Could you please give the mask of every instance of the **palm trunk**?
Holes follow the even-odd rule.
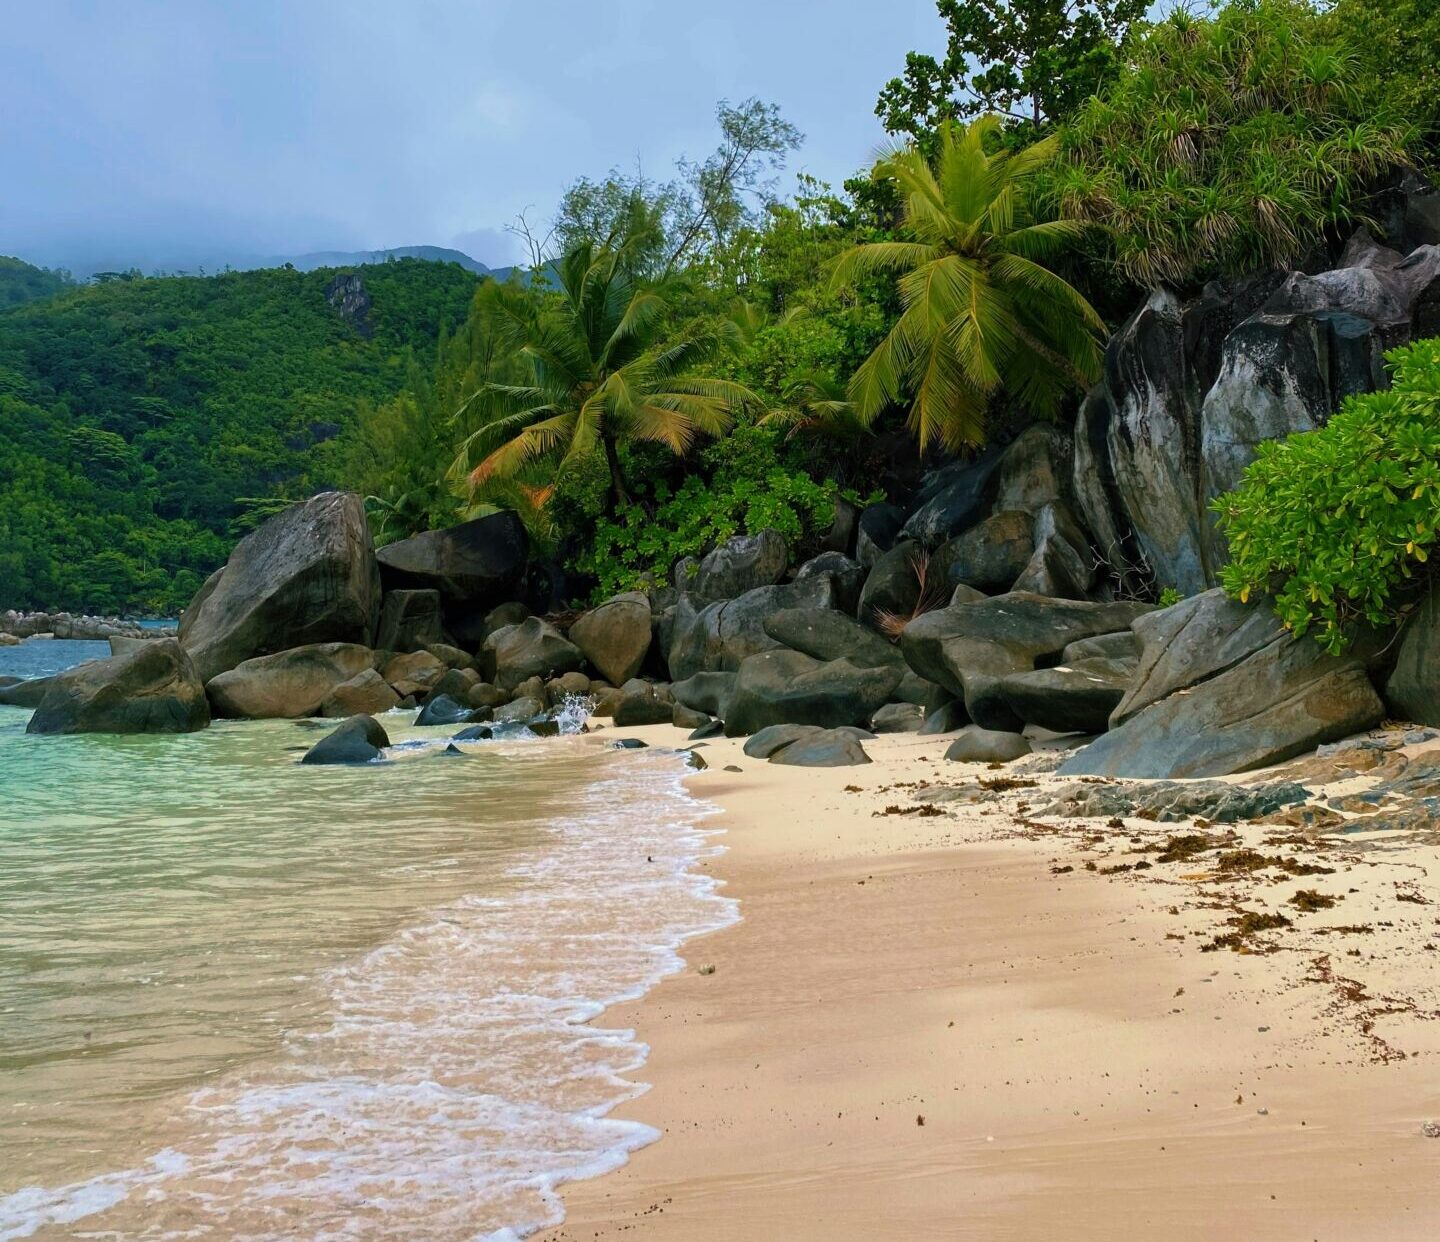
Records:
[[[613,506],[616,512],[631,503],[614,439],[608,435],[602,435],[602,441],[611,479],[611,490]]]

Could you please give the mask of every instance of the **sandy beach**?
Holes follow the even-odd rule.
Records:
[[[567,1219],[548,1239],[1098,1239],[1431,1239],[1440,1231],[1440,1137],[1425,1133],[1440,1115],[1440,847],[1433,832],[1318,836],[1283,824],[1220,825],[1035,817],[1049,790],[1072,782],[1010,764],[1002,773],[943,761],[944,740],[901,734],[866,743],[872,765],[810,771],[743,757],[740,740],[711,740],[690,789],[721,807],[726,852],[708,864],[741,902],[742,923],[687,946],[688,968],[638,1003],[606,1012],[604,1026],[633,1026],[653,1051],[638,1078],[654,1087],[620,1111],[665,1133],[617,1173],[564,1188]],[[1170,857],[1165,843],[1195,832],[1284,864],[1218,872],[1216,854]],[[982,801],[916,801],[917,785],[942,785],[974,794],[988,780]],[[1230,921],[1247,913],[1290,921],[1254,934]],[[680,745],[677,729],[624,730],[656,744]],[[1239,932],[1244,952],[1216,940]],[[1306,780],[1315,793],[1347,788]]]

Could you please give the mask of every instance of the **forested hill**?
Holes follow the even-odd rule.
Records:
[[[247,499],[289,495],[326,482],[318,446],[335,436],[365,401],[385,401],[405,383],[411,356],[429,361],[442,326],[464,321],[478,278],[455,264],[403,260],[346,272],[262,270],[213,276],[118,279],[65,291],[0,312],[0,606],[174,612],[227,553]]]
[[[17,258],[0,256],[0,311],[34,300],[49,297],[66,287],[67,279],[63,274],[36,267]]]

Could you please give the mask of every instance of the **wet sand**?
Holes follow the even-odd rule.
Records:
[[[1156,862],[1158,844],[1189,825],[1030,818],[1056,776],[988,803],[916,811],[916,781],[966,786],[999,773],[941,761],[945,741],[908,735],[866,743],[873,765],[824,771],[788,768],[742,757],[739,741],[712,740],[691,791],[724,807],[727,853],[707,864],[740,900],[743,923],[687,946],[688,969],[634,1004],[606,1012],[605,1026],[632,1025],[653,1051],[637,1077],[654,1088],[618,1111],[665,1133],[617,1173],[564,1187],[567,1222],[543,1237],[558,1239],[1053,1239],[1428,1239],[1440,1232],[1440,1137],[1425,1137],[1424,1123],[1440,1120],[1440,858],[1435,838],[1382,842],[1327,838],[1312,846],[1291,829],[1242,824],[1237,843],[1285,853],[1330,868],[1330,873],[1217,876],[1212,861]],[[1207,948],[1239,912],[1285,912],[1292,925],[1252,938],[1245,953]],[[1335,907],[1302,913],[1289,899],[1310,888],[1336,898]],[[683,734],[663,726],[622,732],[676,745]]]

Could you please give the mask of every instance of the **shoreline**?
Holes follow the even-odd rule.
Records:
[[[720,807],[725,852],[701,867],[741,903],[739,924],[686,942],[687,970],[605,1015],[605,1026],[631,1027],[650,1051],[636,1078],[650,1087],[611,1115],[652,1125],[664,1135],[610,1175],[561,1187],[566,1222],[537,1236],[555,1242],[620,1236],[663,1239],[1112,1238],[1123,1228],[1176,1239],[1240,1236],[1419,1239],[1440,1228],[1434,1177],[1440,1146],[1423,1128],[1440,1117],[1434,1062],[1440,1048],[1440,844],[1302,837],[1276,824],[1224,825],[1238,845],[1316,851],[1314,879],[1266,873],[1217,877],[1202,861],[1150,862],[1185,823],[1032,820],[1026,788],[976,804],[913,801],[917,781],[971,787],[985,768],[942,762],[944,740],[902,733],[866,743],[875,763],[841,772],[784,767],[742,757],[742,740],[711,739],[687,788]],[[1239,908],[1294,916],[1249,952],[1207,951]],[[664,725],[602,732],[679,747],[684,733]],[[1300,913],[1289,899],[1306,888],[1335,896],[1337,908]],[[1036,790],[1072,782],[1039,774]]]

